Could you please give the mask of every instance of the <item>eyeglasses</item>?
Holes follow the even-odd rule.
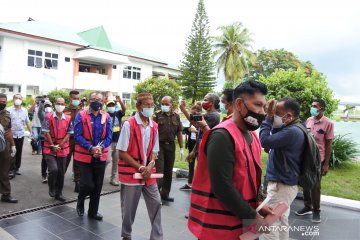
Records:
[[[93,102],[97,101],[101,102],[103,100],[101,99],[89,99],[89,101]]]
[[[153,108],[156,106],[153,104],[149,105],[140,105],[144,108]]]

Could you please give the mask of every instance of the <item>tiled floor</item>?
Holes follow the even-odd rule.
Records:
[[[121,214],[119,193],[102,196],[100,204],[100,211],[104,216],[104,221],[100,222],[94,220],[88,219],[86,215],[82,217],[77,216],[75,209],[75,203],[65,205],[6,219],[0,221],[0,239],[5,240],[9,239],[44,240],[60,239],[69,240],[94,240],[102,239],[117,240],[121,239]],[[300,231],[294,231],[290,232],[290,238],[295,239],[329,239],[356,240],[360,239],[360,212],[346,210],[344,209],[322,206],[322,223],[318,225],[319,229],[319,236],[306,236]],[[184,216],[189,206],[189,192],[178,191],[179,187],[184,184],[184,180],[174,180],[172,193],[175,198],[175,202],[163,206],[162,211],[162,222],[164,234],[164,239],[168,240],[187,239],[197,239],[187,230],[187,221]],[[133,239],[138,240],[144,240],[149,238],[151,226],[149,222],[145,203],[141,199],[133,227]],[[292,210],[289,221],[292,226],[301,227],[314,227],[315,225],[311,223],[311,216],[299,217],[292,212],[302,207],[302,202],[297,200],[293,204],[291,210]]]

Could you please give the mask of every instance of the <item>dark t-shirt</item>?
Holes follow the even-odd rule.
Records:
[[[119,138],[120,134],[121,125],[122,121],[122,117],[126,116],[123,114],[121,110],[120,110],[113,113],[108,113],[110,116],[112,121],[113,133],[112,138],[112,142],[117,142]],[[119,131],[114,131],[117,130]]]
[[[209,112],[211,113],[206,113],[204,116],[204,118],[210,129],[211,129],[220,123],[220,114],[217,112]],[[203,133],[201,130],[198,135],[197,139],[198,145],[202,139]]]

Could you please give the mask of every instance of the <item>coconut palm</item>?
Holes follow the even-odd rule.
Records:
[[[217,29],[223,33],[219,36],[213,37],[213,43],[214,53],[216,60],[216,65],[218,74],[222,70],[224,71],[225,79],[229,81],[233,81],[240,79],[248,73],[249,64],[255,64],[255,54],[251,50],[251,45],[253,41],[251,37],[252,34],[239,22],[236,22],[232,24],[227,26],[222,26]]]

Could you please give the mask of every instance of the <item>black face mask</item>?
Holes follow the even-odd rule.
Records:
[[[0,103],[0,111],[4,110],[6,106],[6,103]]]
[[[244,116],[243,117],[244,123],[245,121],[246,128],[250,131],[254,131],[258,129],[265,118],[265,115],[256,113],[248,109],[247,105],[243,102],[247,110],[247,114]]]
[[[95,102],[91,102],[90,107],[92,110],[96,111],[101,110],[102,106],[102,103],[98,101],[93,101]]]

